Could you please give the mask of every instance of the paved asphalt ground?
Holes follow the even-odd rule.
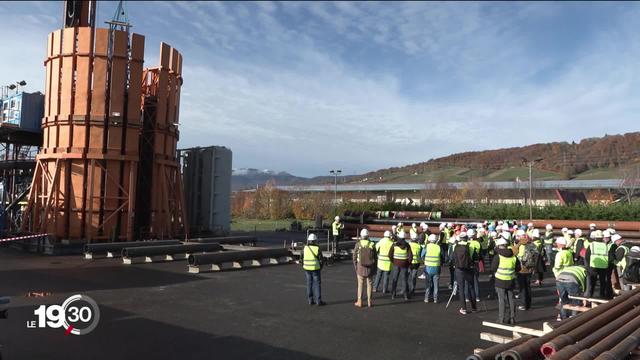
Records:
[[[447,310],[444,303],[451,292],[445,288],[440,294],[441,304],[424,304],[420,295],[406,303],[376,294],[373,309],[358,309],[353,306],[356,284],[352,264],[348,261],[327,266],[323,271],[322,286],[326,307],[307,306],[303,273],[300,265],[291,264],[217,273],[188,274],[185,261],[123,266],[121,259],[84,260],[80,255],[54,257],[26,254],[6,247],[0,249],[0,295],[12,297],[8,319],[0,320],[0,342],[3,346],[2,359],[256,359],[389,359],[406,357],[416,359],[462,359],[476,348],[491,345],[479,339],[479,332],[489,330],[481,325],[482,320],[493,321],[497,318],[496,301],[486,299],[490,292],[486,277],[481,278],[483,300],[479,305],[480,312],[464,316],[457,313],[459,304],[456,300]],[[100,305],[101,321],[92,333],[82,336],[65,336],[63,329],[27,329],[26,322],[35,319],[33,312],[40,304],[60,304],[72,294],[88,294]],[[543,322],[555,319],[553,282],[549,281],[544,287],[534,288],[534,306],[530,311],[517,313],[519,325],[541,328]],[[44,298],[24,297],[29,291],[46,291],[52,294]],[[446,286],[448,272],[441,281]],[[425,285],[419,281],[419,292]],[[276,239],[270,243],[283,242]]]

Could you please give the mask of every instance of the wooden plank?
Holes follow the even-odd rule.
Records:
[[[74,100],[74,115],[85,115],[89,114],[89,101],[91,81],[90,67],[92,59],[91,57],[92,49],[92,33],[90,28],[78,28],[77,47],[76,66],[76,78]]]
[[[161,42],[160,47],[160,67],[166,69],[170,68],[170,57],[171,47],[167,44],[163,42]]]
[[[176,83],[177,79],[174,73],[170,73],[168,77],[168,90],[167,107],[166,122],[169,128],[171,127],[175,121],[175,109],[176,93],[178,88]]]
[[[113,57],[127,57],[128,36],[126,31],[115,30],[113,40]]]
[[[571,296],[570,294],[569,298],[572,299],[578,300],[591,302],[600,303],[604,304],[609,302],[609,300],[605,300],[601,299],[591,298],[576,296]]]
[[[538,337],[546,334],[546,332],[529,328],[518,326],[512,326],[501,324],[483,321],[482,325],[485,326],[504,330],[517,332],[523,334],[538,336]]]
[[[131,58],[135,60],[142,60],[144,59],[144,55],[145,37],[142,35],[135,33],[132,34],[131,43]]]
[[[580,306],[566,304],[562,307],[566,310],[568,310],[580,312],[585,312],[592,309],[593,308],[588,307]]]
[[[128,96],[128,104],[127,113],[128,121],[133,124],[141,124],[141,92],[144,52],[145,40],[144,36],[135,33],[132,35],[131,46],[131,60],[129,63],[130,78]]]
[[[77,53],[84,54],[89,54],[92,50],[92,32],[90,27],[80,27],[76,29],[78,30],[77,40]]]
[[[158,82],[156,114],[156,126],[162,129],[164,129],[166,126],[168,91],[168,71],[163,69],[158,72]]]
[[[108,44],[108,29],[96,29],[95,38],[95,55],[93,67],[93,84],[91,102],[91,113],[92,117],[104,117],[105,115],[106,84],[107,78],[107,58],[106,60]]]
[[[63,30],[62,41],[62,54],[66,55],[70,55],[74,52],[75,48],[75,28],[65,28],[61,30]]]
[[[178,65],[179,57],[178,52],[175,48],[171,48],[170,51],[170,61],[169,59],[170,67],[171,71],[175,73],[178,71]]]
[[[126,83],[126,72],[127,60],[123,58],[113,58],[111,66],[111,77],[109,117],[118,118],[122,122],[124,114],[124,99]]]
[[[60,77],[60,58],[54,58],[51,62],[51,84],[49,100],[50,102],[49,108],[50,116],[54,116],[58,115],[59,111],[58,100],[59,102]]]
[[[48,59],[52,56],[53,42],[53,33],[49,33],[47,41],[47,55],[46,53],[47,60],[45,61],[46,71],[45,87],[44,116],[46,119],[50,115],[49,110],[50,109],[49,100],[51,96],[51,61]]]
[[[481,332],[480,335],[480,339],[483,340],[492,342],[500,344],[504,344],[510,342],[514,340],[513,338],[495,334],[486,332]]]

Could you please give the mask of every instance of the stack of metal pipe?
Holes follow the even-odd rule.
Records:
[[[640,287],[623,294],[608,302],[581,314],[563,323],[552,331],[540,337],[515,340],[507,344],[500,344],[468,357],[468,360],[483,360],[491,358],[505,360],[538,360],[542,359],[563,360],[603,360],[624,359],[628,358],[630,353],[640,346]]]

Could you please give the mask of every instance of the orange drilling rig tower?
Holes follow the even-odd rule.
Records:
[[[178,51],[163,42],[160,47],[160,64],[157,68],[143,69],[145,37],[131,32],[124,3],[120,1],[115,15],[108,28],[95,27],[96,1],[65,1],[64,28],[49,33],[47,47],[44,116],[42,120],[43,143],[36,160],[36,166],[22,225],[24,231],[48,235],[51,243],[82,243],[96,241],[124,241],[142,238],[173,238],[185,235],[185,215],[183,209],[183,193],[176,152],[179,135],[178,126],[182,57]]]

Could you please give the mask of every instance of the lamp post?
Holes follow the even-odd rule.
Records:
[[[540,157],[532,160],[527,160],[526,158],[522,158],[523,162],[527,164],[529,168],[529,211],[530,219],[528,220],[533,220],[532,211],[532,168],[534,164],[538,162],[543,160],[544,159]]]
[[[331,171],[330,169],[330,174],[334,175],[334,213],[338,212],[337,211],[337,178],[341,173],[342,171],[339,169],[332,169]]]

